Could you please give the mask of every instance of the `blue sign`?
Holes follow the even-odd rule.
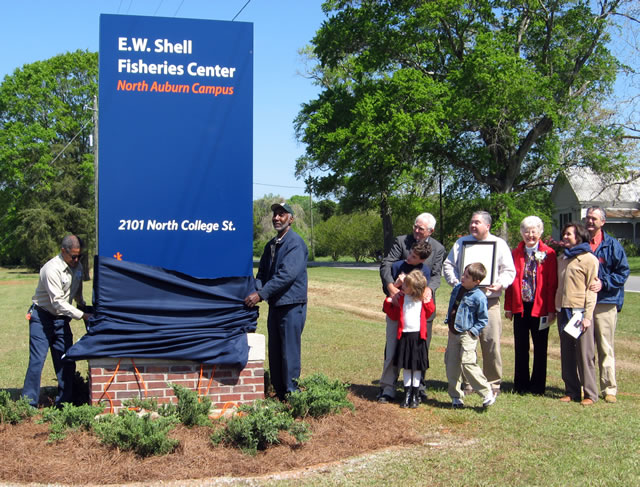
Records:
[[[252,254],[253,224],[252,195],[253,23],[134,16],[100,15],[98,222],[98,255],[179,271],[195,277],[210,278],[252,275]]]

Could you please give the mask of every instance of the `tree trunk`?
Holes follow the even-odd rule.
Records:
[[[392,219],[391,210],[388,204],[387,195],[386,193],[383,193],[381,198],[380,205],[380,213],[382,220],[383,235],[384,249],[384,255],[387,255],[392,246],[394,241],[393,224]]]

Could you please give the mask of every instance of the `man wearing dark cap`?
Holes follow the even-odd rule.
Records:
[[[294,218],[294,212],[288,204],[276,204],[270,206],[273,212],[272,223],[278,235],[266,244],[256,277],[256,291],[245,298],[245,306],[252,307],[264,299],[269,303],[269,311],[267,323],[270,376],[271,382],[279,399],[284,400],[287,394],[297,389],[296,380],[300,377],[301,335],[305,324],[307,303],[307,268],[308,249],[303,239],[290,228]]]

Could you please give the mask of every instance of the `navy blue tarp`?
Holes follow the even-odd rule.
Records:
[[[242,300],[255,289],[253,277],[233,277],[213,279],[201,279],[156,267],[96,256],[94,270],[94,298],[95,315],[90,321],[87,333],[68,351],[67,356],[75,360],[102,357],[162,358],[170,360],[188,360],[210,364],[229,364],[244,367],[248,359],[248,347],[246,333],[255,331],[258,317],[257,308],[247,309]]]

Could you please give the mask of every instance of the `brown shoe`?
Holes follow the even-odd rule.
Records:
[[[604,400],[608,403],[616,403],[617,401],[617,399],[615,395],[606,394]]]
[[[572,401],[572,398],[570,396],[566,395],[558,399],[561,401],[559,402],[564,402],[568,403]]]
[[[594,402],[592,399],[586,398],[581,401],[581,405],[584,406],[589,406],[594,404]]]

